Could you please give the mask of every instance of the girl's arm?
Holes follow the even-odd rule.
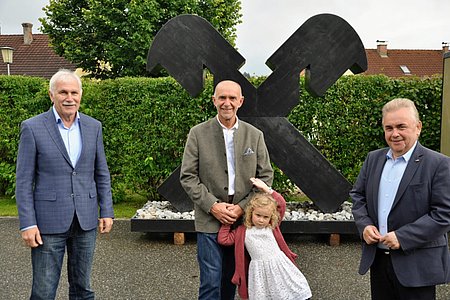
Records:
[[[258,178],[251,177],[250,180],[256,188],[257,188],[263,192],[270,194],[274,191],[268,186],[267,186],[265,182]]]
[[[235,236],[236,230],[231,230],[231,225],[227,225],[223,224],[219,230],[218,235],[218,243],[221,245],[226,246],[230,246],[235,244]]]
[[[280,217],[279,224],[282,221],[285,214],[286,208],[286,202],[282,195],[275,191],[273,191],[272,196],[278,204],[277,209],[280,215]]]

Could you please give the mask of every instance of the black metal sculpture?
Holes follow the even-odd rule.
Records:
[[[321,14],[308,19],[266,62],[273,72],[257,89],[240,73],[239,69],[246,61],[207,21],[200,17],[192,15],[180,15],[167,22],[156,35],[148,53],[147,68],[150,72],[157,72],[162,66],[195,98],[204,88],[204,67],[208,68],[214,76],[215,85],[222,80],[229,79],[237,82],[241,85],[245,99],[244,104],[238,112],[239,117],[257,127],[263,131],[271,159],[323,212],[336,211],[347,198],[351,185],[302,135],[285,117],[299,103],[299,77],[302,70],[306,71],[306,88],[312,95],[321,96],[349,68],[354,74],[367,70],[367,61],[364,47],[358,35],[350,25],[340,17],[329,14]],[[179,167],[158,189],[159,193],[181,211],[191,210],[193,205],[179,182]]]

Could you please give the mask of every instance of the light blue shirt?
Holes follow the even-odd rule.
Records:
[[[417,144],[417,140],[413,147],[405,154],[395,159],[394,159],[390,148],[386,156],[387,161],[384,166],[381,177],[379,189],[378,204],[378,219],[379,231],[382,236],[388,232],[388,217],[394,201],[399,185],[412,154]],[[382,248],[386,248],[386,246],[380,243],[378,246]]]
[[[76,119],[73,123],[70,128],[66,127],[63,122],[53,105],[53,110],[58,128],[66,148],[67,152],[68,153],[73,167],[75,167],[77,163],[81,153],[82,147],[82,143],[80,125],[80,117],[78,111],[77,114]]]
[[[225,143],[227,160],[228,176],[228,195],[234,195],[235,191],[235,161],[234,140],[234,134],[238,127],[239,122],[236,115],[236,122],[233,127],[229,129],[221,123],[217,115],[217,119],[223,130],[224,139]]]

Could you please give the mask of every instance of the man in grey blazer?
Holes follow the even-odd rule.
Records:
[[[435,299],[436,291],[435,285],[450,282],[449,252],[447,234],[450,229],[450,158],[422,146],[418,141],[422,126],[417,109],[410,99],[394,99],[384,106],[382,112],[382,123],[388,148],[373,151],[368,154],[355,184],[350,194],[353,200],[353,215],[363,242],[362,256],[359,271],[363,275],[370,269],[370,275],[372,299],[386,300],[390,299],[415,300]]]
[[[217,116],[203,123],[197,125],[190,130],[185,147],[181,169],[180,180],[183,187],[193,202],[195,211],[195,228],[197,232],[197,254],[200,272],[200,278],[199,299],[235,299],[235,287],[231,282],[231,278],[234,272],[234,253],[233,247],[224,247],[219,245],[217,241],[217,234],[221,224],[233,224],[242,216],[244,207],[253,193],[250,177],[258,177],[270,186],[273,179],[273,172],[262,132],[251,125],[238,119],[237,112],[244,102],[240,86],[235,82],[227,80],[217,84],[212,100],[218,112]]]
[[[78,112],[82,94],[82,87],[80,79],[76,74],[68,70],[61,70],[51,77],[49,88],[49,95],[53,105],[49,111],[24,121],[21,126],[16,175],[16,197],[22,237],[27,246],[31,247],[33,278],[31,299],[55,299],[66,247],[68,256],[67,262],[69,287],[69,299],[94,299],[94,293],[90,287],[90,277],[95,246],[97,225],[101,234],[110,232],[113,221],[113,212],[109,170],[106,161],[103,144],[101,123],[93,118]]]

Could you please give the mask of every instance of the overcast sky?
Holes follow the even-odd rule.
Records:
[[[385,40],[388,44],[388,49],[442,49],[442,42],[450,42],[450,0],[445,0],[299,0],[242,0],[242,24],[237,25],[237,49],[246,60],[246,64],[241,68],[241,72],[247,72],[253,75],[268,75],[271,71],[265,64],[266,60],[309,18],[320,13],[330,13],[338,15],[344,19],[356,30],[364,44],[365,48],[376,48],[376,40]],[[13,34],[22,33],[21,23],[26,22],[34,23],[33,32],[37,33],[40,26],[37,18],[45,16],[41,8],[48,4],[49,0],[0,0],[0,25],[2,34]]]

